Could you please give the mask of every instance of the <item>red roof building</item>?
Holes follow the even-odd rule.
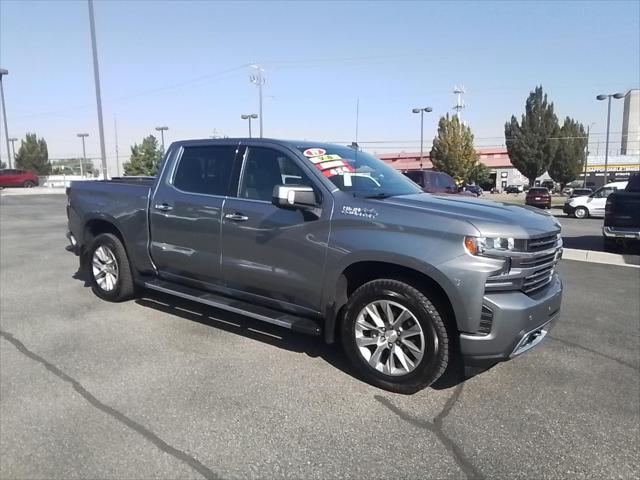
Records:
[[[420,170],[420,152],[402,152],[400,153],[382,154],[377,156],[395,169],[402,171],[415,170]],[[508,155],[506,148],[495,148],[491,149],[477,149],[480,156],[480,161],[488,167],[492,169],[505,168],[513,168]],[[422,164],[424,169],[432,169],[433,165],[430,159],[429,153],[425,151]]]

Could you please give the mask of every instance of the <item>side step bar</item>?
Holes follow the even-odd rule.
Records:
[[[321,334],[321,328],[317,323],[310,319],[289,314],[265,307],[234,299],[182,285],[158,279],[144,281],[144,287],[153,290],[232,312],[302,333],[316,336]]]

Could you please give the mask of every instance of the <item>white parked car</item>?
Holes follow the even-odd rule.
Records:
[[[615,190],[625,189],[628,181],[609,183],[593,192],[592,194],[568,199],[564,206],[563,210],[566,214],[574,216],[579,219],[590,217],[604,217],[607,197]]]

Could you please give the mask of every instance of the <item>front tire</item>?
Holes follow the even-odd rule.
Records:
[[[580,206],[581,207],[577,207],[574,211],[574,214],[575,218],[580,219],[584,219],[589,217],[589,212],[587,208]]]
[[[87,255],[87,265],[93,292],[99,297],[107,301],[118,302],[128,299],[134,295],[134,285],[130,265],[126,251],[122,243],[118,237],[110,233],[105,233],[97,236],[93,241]]]
[[[23,185],[24,188],[33,188],[35,185],[33,181],[29,180],[28,180],[24,182]]]
[[[364,380],[377,387],[397,393],[412,394],[430,385],[438,379],[446,369],[449,359],[449,339],[443,319],[431,300],[417,289],[403,282],[389,279],[382,279],[369,282],[358,288],[349,298],[341,326],[342,344],[347,357]]]

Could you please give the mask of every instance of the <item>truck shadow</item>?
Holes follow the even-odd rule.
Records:
[[[344,373],[360,381],[365,381],[351,366],[343,352],[339,340],[333,344],[327,344],[321,336],[315,337],[295,332],[244,316],[159,292],[140,289],[134,302],[143,307],[149,308],[207,326],[293,352],[302,353],[313,358],[320,358]],[[458,362],[453,362],[440,379],[430,387],[438,390],[452,388],[466,380],[462,368]],[[80,268],[72,277],[83,282],[85,287],[91,287],[88,273]]]

